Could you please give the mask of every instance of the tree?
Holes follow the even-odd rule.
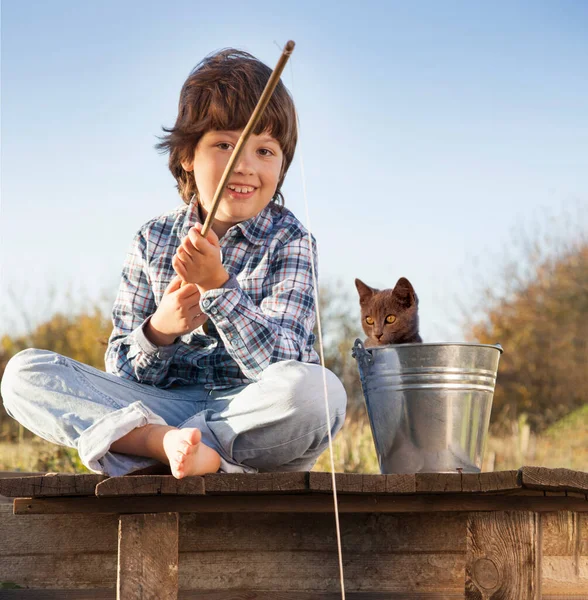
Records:
[[[484,288],[481,299],[485,305],[485,316],[468,326],[469,337],[484,343],[500,343],[504,349],[499,368],[491,422],[493,431],[503,430],[520,415],[525,413],[533,430],[541,431],[568,413],[588,402],[588,241],[583,232],[574,239],[568,238],[558,241],[553,236],[524,243],[524,260],[504,265],[501,285]]]

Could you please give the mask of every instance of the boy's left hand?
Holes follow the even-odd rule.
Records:
[[[185,282],[196,284],[201,292],[221,287],[229,279],[229,275],[222,265],[219,239],[212,229],[210,228],[205,239],[201,234],[202,224],[198,223],[191,228],[178,249],[172,260],[172,265],[176,272]]]

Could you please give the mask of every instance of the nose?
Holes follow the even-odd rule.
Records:
[[[250,149],[246,146],[242,150],[236,163],[235,162],[234,172],[243,175],[249,175],[253,174],[254,170],[253,165],[253,157]]]
[[[376,334],[375,337],[379,340],[380,340],[383,334],[381,332],[380,334]]]

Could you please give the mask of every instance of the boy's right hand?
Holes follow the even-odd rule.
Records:
[[[166,346],[174,343],[177,337],[188,333],[201,326],[208,318],[200,309],[200,293],[196,284],[182,284],[182,280],[179,276],[175,276],[167,287],[157,309],[145,327],[145,334],[152,343],[158,346]]]

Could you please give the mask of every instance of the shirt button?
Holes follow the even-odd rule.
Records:
[[[210,311],[211,313],[216,315],[218,312],[217,308],[213,307]]]
[[[238,339],[234,339],[231,343],[232,343],[232,346],[236,348],[240,347],[240,341]]]
[[[202,305],[205,307],[211,306],[210,305],[210,300],[206,299],[202,301]]]

